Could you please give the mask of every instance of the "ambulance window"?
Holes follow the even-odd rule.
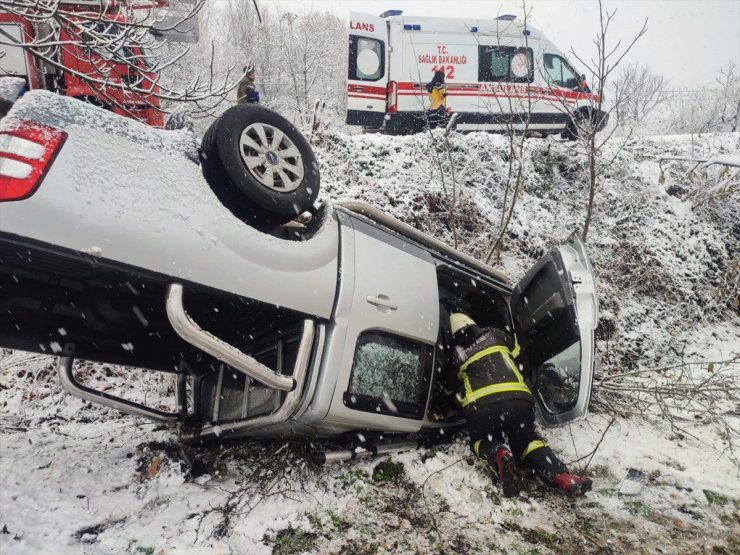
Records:
[[[532,82],[534,77],[533,52],[531,48],[524,48],[493,46],[479,46],[479,81],[484,82]]]
[[[423,411],[428,383],[424,376],[428,361],[432,358],[423,345],[385,333],[373,331],[363,334],[358,338],[349,386],[344,395],[345,406],[358,410],[420,419]]]
[[[577,74],[571,67],[566,60],[559,56],[552,54],[544,54],[544,61],[545,75],[548,83],[554,85],[565,88],[573,89],[579,86],[579,80]]]
[[[351,80],[374,81],[381,79],[384,75],[385,56],[384,55],[384,43],[379,40],[366,37],[350,36],[350,46],[348,76]]]

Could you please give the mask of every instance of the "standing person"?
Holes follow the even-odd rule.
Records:
[[[255,85],[256,72],[254,64],[249,63],[244,69],[245,74],[239,83],[237,91],[237,104],[254,103],[260,103],[260,94]]]
[[[445,73],[441,70],[437,70],[432,79],[426,86],[427,91],[430,97],[430,105],[427,111],[427,116],[430,128],[436,127],[445,120],[447,108],[446,104],[447,90],[445,82]]]
[[[505,497],[517,496],[519,492],[515,460],[530,468],[547,484],[559,489],[572,498],[591,490],[592,482],[589,478],[569,474],[565,466],[555,455],[538,434],[535,427],[533,397],[513,359],[512,350],[514,346],[511,336],[500,329],[492,328],[482,329],[466,314],[458,312],[450,314],[452,338],[459,364],[458,376],[462,387],[462,404],[470,435],[471,449],[500,483]],[[506,438],[510,447],[506,446]]]

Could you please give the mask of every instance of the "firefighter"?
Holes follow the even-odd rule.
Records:
[[[519,485],[516,475],[516,463],[529,467],[546,483],[573,497],[580,495],[591,489],[592,481],[588,478],[569,474],[565,466],[538,434],[535,426],[533,397],[513,359],[518,350],[509,334],[495,328],[482,329],[468,316],[460,311],[450,314],[451,333],[459,367],[458,377],[461,387],[461,400],[470,435],[471,449],[500,483],[504,496],[511,497],[518,495]]]
[[[430,128],[436,127],[443,122],[447,114],[447,108],[446,103],[447,91],[445,81],[445,73],[441,70],[437,70],[432,79],[426,86],[427,91],[430,96],[430,105],[427,111],[427,116]]]
[[[241,104],[250,103],[260,103],[260,94],[255,85],[256,71],[255,67],[251,62],[248,65],[244,67],[244,76],[239,83],[237,91],[237,103]]]

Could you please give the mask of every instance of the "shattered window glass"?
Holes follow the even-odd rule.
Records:
[[[563,351],[547,360],[539,367],[537,389],[544,406],[549,412],[557,414],[569,411],[574,408],[577,402],[580,384],[581,358],[581,348],[580,341],[577,341]]]
[[[359,338],[353,364],[349,393],[382,399],[394,401],[406,403],[418,403],[421,391],[422,365],[422,347],[413,342],[376,333],[370,333]]]

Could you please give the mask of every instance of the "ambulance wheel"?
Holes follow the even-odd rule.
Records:
[[[202,141],[200,155],[204,176],[220,200],[238,217],[250,222],[254,221],[270,224],[282,224],[295,218],[300,214],[312,208],[319,191],[320,181],[318,165],[310,145],[298,130],[282,116],[256,104],[243,104],[228,109],[209,127]]]
[[[578,135],[578,128],[576,124],[573,119],[570,119],[567,124],[565,129],[561,133],[561,138],[569,141],[573,141],[577,139]]]

